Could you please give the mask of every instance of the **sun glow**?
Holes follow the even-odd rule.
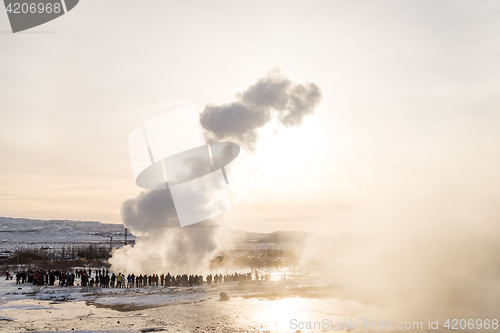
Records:
[[[257,179],[266,181],[272,179],[287,177],[300,177],[304,172],[310,162],[316,149],[317,134],[315,133],[314,119],[305,119],[301,127],[287,128],[281,128],[278,135],[277,129],[279,125],[274,121],[259,131],[260,139],[257,151],[255,155],[255,159],[258,170],[257,171]]]
[[[277,330],[290,330],[290,320],[293,318],[301,318],[308,317],[308,303],[305,299],[296,297],[298,298],[290,298],[275,300],[266,304],[267,306],[256,312],[255,322],[263,323],[268,326],[264,328],[272,331]]]

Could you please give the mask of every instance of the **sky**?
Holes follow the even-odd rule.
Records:
[[[210,1],[111,1],[83,0],[70,12],[52,22],[12,35],[6,12],[0,9],[0,216],[46,219],[97,220],[106,223],[121,223],[119,212],[123,201],[142,192],[133,179],[127,143],[129,133],[146,120],[184,105],[195,104],[201,113],[206,103],[225,104],[268,72],[278,68],[296,82],[312,82],[321,87],[323,98],[313,117],[308,117],[300,128],[276,130],[277,123],[263,129],[254,159],[257,166],[253,190],[245,202],[223,216],[241,229],[265,232],[276,230],[323,230],[348,231],[367,226],[365,221],[403,192],[426,197],[452,184],[469,204],[478,190],[481,206],[490,203],[497,179],[495,148],[498,142],[500,67],[500,4],[494,1]],[[403,204],[413,208],[411,198]]]

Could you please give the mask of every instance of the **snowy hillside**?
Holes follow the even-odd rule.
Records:
[[[109,236],[113,236],[113,242],[119,242],[124,240],[124,227],[120,224],[106,224],[94,221],[45,220],[38,220],[18,218],[0,217],[0,250],[4,250],[19,247],[33,247],[42,244],[58,246],[56,244],[75,243],[102,243],[109,242]],[[135,239],[129,232],[128,239]]]

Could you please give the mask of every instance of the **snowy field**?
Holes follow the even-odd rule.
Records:
[[[349,322],[354,320],[406,322],[419,320],[426,324],[429,318],[481,318],[481,313],[473,313],[465,309],[444,309],[439,313],[434,310],[426,312],[412,307],[412,300],[408,300],[405,305],[377,304],[367,301],[370,297],[354,290],[349,290],[345,281],[308,275],[303,272],[288,275],[287,279],[281,279],[285,270],[262,271],[271,275],[271,281],[258,281],[230,282],[218,285],[206,285],[198,287],[149,287],[116,289],[112,288],[80,288],[78,278],[74,287],[45,286],[37,289],[30,284],[16,285],[15,279],[7,281],[0,277],[0,332],[151,332],[155,331],[176,332],[333,332],[373,332],[366,328],[348,329],[296,329],[291,324],[292,319],[302,322],[321,322],[325,319],[332,322]],[[46,221],[0,218],[0,236],[4,236],[2,246],[12,247],[21,246],[36,246],[56,240],[67,243],[100,241],[106,235],[123,233],[123,225],[107,225],[96,222]],[[230,300],[226,302],[219,301],[220,292],[228,293]],[[378,329],[377,332],[399,332],[397,329],[386,330]],[[349,279],[355,279],[354,274],[348,274]],[[264,237],[260,235],[247,234],[253,237]]]
[[[54,286],[37,289],[30,284],[16,285],[14,280],[0,279],[0,332],[24,332],[28,331],[45,332],[131,332],[161,330],[169,332],[292,332],[289,322],[293,318],[298,318],[327,316],[332,319],[347,319],[354,313],[360,313],[363,309],[362,304],[333,297],[330,292],[331,287],[316,285],[314,283],[304,284],[302,280],[230,282],[226,284],[186,288],[168,287],[147,287],[130,289],[65,287]],[[232,298],[226,302],[219,302],[219,294],[222,290]]]
[[[298,329],[291,327],[291,320],[317,322],[326,319],[333,322],[348,322],[360,319],[375,322],[409,322],[420,321],[426,325],[429,314],[434,318],[440,318],[475,315],[463,309],[445,309],[441,312],[423,313],[410,308],[370,303],[357,299],[339,285],[327,284],[313,276],[289,280],[231,282],[219,285],[195,287],[153,287],[112,289],[50,286],[37,289],[28,284],[17,286],[14,280],[0,280],[0,332],[150,332],[154,331],[179,332],[328,332],[422,332],[427,330],[369,329],[362,327],[350,330],[340,329]],[[222,291],[230,295],[230,301],[219,302],[219,295]],[[442,329],[432,332],[450,332]]]

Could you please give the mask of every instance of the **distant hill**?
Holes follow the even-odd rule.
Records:
[[[124,241],[124,228],[122,224],[106,224],[95,221],[44,220],[40,220],[20,218],[0,217],[0,250],[10,249],[18,247],[33,247],[39,244],[54,244],[54,246],[59,247],[67,243],[104,243],[109,242],[109,236],[113,236],[113,241]],[[129,234],[128,239],[134,239],[135,237]]]
[[[298,231],[277,231],[269,233],[263,233],[249,232],[238,230],[234,230],[234,234],[236,239],[243,240],[252,241],[250,240],[257,241],[264,241],[273,242],[283,240],[283,241],[292,240],[302,240],[313,233],[302,232]]]
[[[113,236],[113,245],[117,246],[124,241],[124,226],[121,224],[107,224],[96,221],[47,220],[41,220],[20,218],[0,217],[0,252],[3,250],[11,250],[20,247],[33,247],[46,246],[58,248],[71,244],[105,243],[109,243],[109,236]],[[249,232],[238,230],[233,230],[234,241],[240,243],[274,243],[302,241],[310,234],[302,232],[288,231],[278,231],[270,233],[261,233]],[[131,235],[129,231],[128,236],[128,240],[134,240],[135,236]]]

